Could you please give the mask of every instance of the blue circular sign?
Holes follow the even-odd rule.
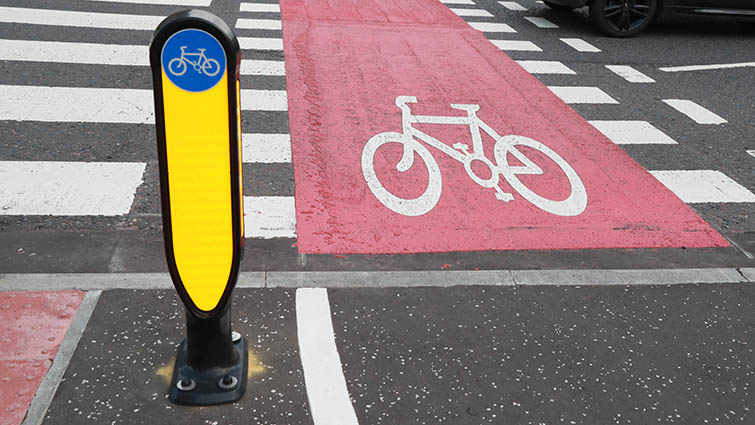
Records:
[[[207,32],[197,29],[184,29],[172,35],[163,46],[161,61],[164,72],[173,83],[180,88],[192,92],[202,92],[214,87],[224,75],[226,70],[226,58],[224,50],[219,41]]]

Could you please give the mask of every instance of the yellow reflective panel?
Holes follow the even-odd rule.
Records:
[[[176,87],[162,71],[165,129],[173,250],[177,269],[188,295],[200,310],[209,311],[217,306],[226,287],[231,270],[233,254],[232,207],[231,192],[228,95],[227,74],[212,88],[203,92],[189,92]]]

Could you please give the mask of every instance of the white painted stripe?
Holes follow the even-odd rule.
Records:
[[[569,104],[618,104],[619,102],[614,99],[598,87],[580,87],[558,86],[549,86],[548,88],[564,101]]]
[[[579,38],[561,38],[560,40],[579,52],[601,52],[601,50],[589,43]]]
[[[465,5],[475,5],[474,1],[468,0],[440,0],[441,2],[442,3],[448,5],[448,4]]]
[[[212,0],[88,0],[91,1],[102,2],[125,3],[157,5],[186,6],[205,7],[210,5]]]
[[[690,118],[699,124],[719,124],[728,123],[725,119],[692,101],[680,99],[665,99],[662,101]]]
[[[280,7],[278,4],[258,3],[240,3],[240,12],[275,12],[280,13]]]
[[[286,237],[291,238],[296,237],[296,218],[294,197],[280,197],[264,196],[258,197],[254,196],[250,197],[244,196],[244,214],[245,236],[248,238],[256,237],[261,238],[266,238]]]
[[[265,38],[243,37],[238,37],[241,49],[269,50],[283,50],[283,40],[280,38]]]
[[[0,85],[0,120],[57,122],[86,122],[148,124],[154,123],[154,104],[152,90],[103,88],[87,88],[16,86]],[[287,111],[287,98],[285,90],[241,90],[241,101],[243,110]]]
[[[291,143],[289,134],[242,134],[242,154],[243,162],[248,163],[287,163],[291,162]]]
[[[507,24],[501,23],[475,22],[467,22],[473,28],[483,32],[492,32],[513,33],[517,33],[512,27]]]
[[[708,202],[712,203],[727,202],[755,202],[755,195],[744,187],[719,171],[709,170],[675,170],[671,171],[649,171],[654,176],[684,202],[691,203],[703,203]]]
[[[479,9],[457,9],[451,8],[451,10],[459,16],[470,17],[493,17],[494,15],[485,10]]]
[[[562,63],[557,61],[524,60],[515,61],[522,66],[527,72],[534,74],[565,74],[569,75],[576,74],[575,72]]]
[[[495,46],[502,50],[507,51],[529,51],[540,52],[543,50],[533,43],[529,41],[505,40],[490,40]]]
[[[44,9],[16,8],[12,7],[0,7],[0,22],[45,25],[98,28],[144,30],[153,31],[164,18],[160,16],[99,13],[71,11]]]
[[[500,4],[509,10],[514,11],[526,11],[527,9],[528,8],[524,7],[518,3],[513,1],[499,1],[498,3]]]
[[[236,28],[243,29],[255,29],[278,30],[282,30],[282,24],[280,20],[251,19],[247,19],[239,18],[236,23]]]
[[[146,163],[39,162],[29,161],[0,161],[0,215],[54,215],[59,216],[82,215],[98,215],[113,216],[127,214],[131,207],[137,187],[141,184]]]
[[[754,157],[755,157],[755,150],[747,150],[746,153]]]
[[[349,396],[339,354],[336,345],[327,290],[323,288],[299,288],[296,292],[297,335],[308,400],[314,425],[357,425],[358,421]]]
[[[242,60],[240,71],[242,75],[257,75],[280,76],[285,76],[285,65],[283,61],[250,60]]]
[[[677,144],[676,141],[646,121],[608,121],[597,120],[588,122],[600,131],[607,137],[616,144]]]
[[[154,101],[152,91],[131,89],[51,87],[0,85],[0,120],[58,122],[87,122],[144,124],[154,122]]]
[[[10,40],[0,39],[0,60],[40,62],[69,63],[142,66],[149,66],[149,50],[147,46],[102,44],[44,41]]]
[[[658,68],[662,71],[667,72],[678,72],[693,71],[708,70],[727,69],[745,67],[755,67],[755,62],[747,62],[743,63],[720,64],[702,65],[685,66],[671,67],[666,67]]]
[[[559,28],[558,25],[557,25],[546,19],[541,17],[526,17],[523,19],[527,20],[539,28],[549,29],[558,28]]]
[[[287,98],[287,94],[285,90],[241,90],[241,97],[242,109],[246,110],[265,111],[288,111]]]
[[[630,66],[620,65],[606,65],[606,69],[607,68],[621,77],[628,81],[632,83],[654,83],[655,80],[640,72]]]

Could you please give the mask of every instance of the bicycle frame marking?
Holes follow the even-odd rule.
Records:
[[[586,209],[587,197],[583,183],[571,166],[553,150],[533,139],[517,135],[501,136],[491,127],[477,117],[476,113],[480,107],[474,104],[450,104],[452,108],[467,112],[467,116],[440,116],[412,115],[408,104],[418,102],[415,96],[398,96],[395,102],[402,112],[402,134],[385,132],[373,136],[364,147],[362,158],[363,175],[374,195],[387,207],[395,212],[409,216],[423,215],[431,210],[437,203],[442,191],[442,182],[437,163],[420,141],[434,147],[464,165],[465,170],[471,179],[484,188],[494,188],[498,200],[509,202],[514,199],[513,195],[502,190],[499,186],[499,175],[503,175],[509,184],[523,197],[541,209],[556,215],[571,216],[580,214]],[[416,199],[404,199],[391,194],[379,181],[374,169],[374,156],[378,147],[391,142],[403,143],[404,153],[395,168],[400,172],[405,172],[413,165],[416,152],[424,162],[430,177],[426,191]],[[564,201],[554,201],[540,196],[525,186],[516,176],[520,174],[531,175],[542,175],[544,171],[516,148],[517,144],[531,147],[546,155],[558,165],[568,178],[572,191]],[[412,126],[412,124],[468,125],[473,145],[470,152],[468,144],[456,143],[452,147]],[[495,164],[484,155],[481,130],[496,140]],[[481,179],[471,168],[472,161],[481,161],[491,170],[491,178]],[[524,165],[510,166],[506,157],[510,153]]]
[[[193,53],[187,53],[186,50],[187,46],[180,46],[181,56],[170,61],[171,65],[176,59],[180,67],[180,63],[187,63],[193,66],[194,70],[199,73],[211,76],[217,75],[219,71],[219,65],[215,66],[216,71],[212,73],[206,69],[211,68],[212,63],[218,64],[218,62],[213,59],[209,58],[205,55],[206,48],[197,48],[197,52]],[[186,71],[178,73],[173,71],[169,65],[168,71],[177,76],[181,75]],[[189,59],[189,57],[196,57],[196,62]]]

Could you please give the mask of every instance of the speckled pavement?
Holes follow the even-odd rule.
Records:
[[[648,286],[478,286],[387,288],[336,288],[327,290],[334,333],[348,392],[359,424],[494,424],[755,423],[754,366],[755,286],[747,283]],[[237,288],[234,293],[233,326],[251,343],[250,373],[246,395],[236,404],[208,407],[173,406],[166,398],[174,350],[183,337],[183,308],[173,290],[106,290],[102,294],[44,420],[43,424],[319,424],[312,420],[300,357],[295,288]]]

